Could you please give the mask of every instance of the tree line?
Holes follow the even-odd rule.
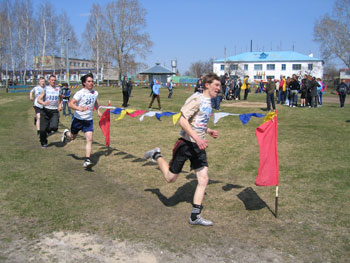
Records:
[[[136,62],[137,57],[144,57],[149,53],[153,44],[149,35],[145,30],[146,26],[146,11],[137,0],[122,0],[112,1],[102,6],[97,3],[93,4],[90,10],[89,18],[82,36],[82,40],[80,42],[66,12],[57,13],[54,7],[50,2],[46,1],[34,6],[32,0],[1,0],[0,5],[0,51],[1,71],[6,63],[12,72],[19,71],[24,80],[28,70],[34,68],[34,57],[57,56],[61,57],[61,62],[59,66],[61,70],[66,67],[66,45],[69,40],[69,57],[85,54],[94,62],[97,72],[101,72],[103,63],[112,63],[119,69],[119,76],[136,71],[141,64]],[[43,63],[40,64],[41,70],[43,72]]]

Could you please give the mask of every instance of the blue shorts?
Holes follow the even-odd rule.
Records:
[[[72,118],[71,127],[71,133],[74,134],[78,134],[78,133],[81,129],[84,133],[87,132],[91,131],[92,132],[94,131],[93,124],[93,120],[81,120],[74,117]]]

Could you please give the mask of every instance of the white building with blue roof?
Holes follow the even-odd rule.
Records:
[[[223,75],[227,73],[230,75],[236,75],[241,77],[248,75],[250,81],[258,81],[262,80],[266,81],[268,77],[272,77],[272,79],[279,79],[281,76],[290,77],[294,74],[301,76],[305,74],[309,74],[317,78],[323,78],[323,60],[318,58],[314,58],[311,53],[309,56],[293,51],[272,51],[270,52],[248,52],[228,57],[225,59],[218,59],[213,61],[213,72],[219,75]]]

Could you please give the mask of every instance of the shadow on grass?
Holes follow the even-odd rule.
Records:
[[[59,148],[61,148],[65,146],[65,144],[60,141],[56,142],[52,142],[47,145],[47,147],[52,147],[53,146]]]
[[[97,151],[99,152],[94,152],[90,157],[91,161],[95,164],[94,165],[86,169],[88,171],[93,171],[92,168],[93,167],[98,163],[100,158],[103,156],[108,156],[112,154],[112,152],[118,150],[114,148],[103,147],[101,148],[106,150]],[[70,156],[76,160],[85,160],[85,157],[79,157],[75,154],[68,154],[68,156]]]
[[[230,184],[227,184],[221,188],[226,192],[229,191],[233,189],[240,189],[244,187],[245,186]]]
[[[275,213],[271,210],[271,209],[259,196],[251,187],[247,187],[236,196],[244,203],[246,210],[259,210],[265,208],[265,207],[276,217]]]
[[[191,203],[192,204],[194,192],[195,192],[197,185],[197,180],[191,180],[191,181],[178,188],[174,194],[170,197],[168,198],[164,195],[162,194],[158,188],[152,189],[146,189],[143,191],[150,192],[154,194],[158,197],[158,198],[165,206],[170,207],[175,206],[180,203],[183,202]],[[211,180],[210,179],[208,184],[213,184],[222,183],[219,181]],[[192,176],[192,174],[191,174],[186,177],[187,178]]]

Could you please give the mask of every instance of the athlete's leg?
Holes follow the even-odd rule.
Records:
[[[87,131],[89,132],[85,132],[86,144],[86,158],[90,158],[92,147],[93,136],[93,132],[91,131]]]
[[[36,113],[36,127],[37,131],[40,131],[40,112],[38,113]]]
[[[179,174],[175,174],[169,171],[169,165],[167,161],[162,157],[158,157],[157,160],[157,162],[162,173],[166,181],[169,183],[175,182]]]
[[[193,200],[193,204],[200,205],[201,205],[204,197],[205,191],[209,181],[208,172],[208,167],[203,167],[203,168],[196,171],[196,174],[198,182],[195,192]]]
[[[209,179],[208,176],[208,167],[204,167],[204,168],[197,170],[196,171],[197,178],[198,182],[196,190],[194,196],[193,201],[193,205],[190,218],[189,219],[189,223],[193,225],[212,226],[213,222],[209,220],[204,219],[201,215],[202,210],[203,208],[202,203],[204,196],[206,187],[208,184]]]

